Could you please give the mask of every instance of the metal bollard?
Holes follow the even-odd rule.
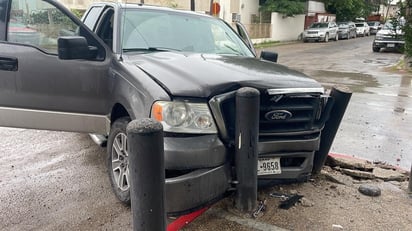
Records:
[[[330,118],[326,122],[324,129],[322,131],[321,137],[320,146],[319,150],[315,153],[313,170],[311,171],[315,174],[319,174],[326,160],[328,155],[334,139],[339,127],[341,121],[343,117],[352,94],[351,90],[343,85],[338,87],[333,87],[331,91],[330,95],[334,100],[334,104],[332,108],[330,114]]]
[[[133,221],[133,230],[147,230],[162,231],[166,230],[165,195],[164,143],[163,142],[163,128],[161,124],[151,119],[143,119],[139,120],[134,120],[129,123],[127,127],[127,139],[129,159],[129,166],[131,187],[130,192]]]
[[[257,171],[258,149],[257,149],[259,125],[259,115],[260,95],[259,91],[253,88],[240,88],[236,94],[236,105],[235,140],[235,163],[236,177],[238,182],[235,200],[235,205],[238,210],[250,212],[256,208],[257,204]]]
[[[412,198],[412,164],[411,166],[411,170],[409,176],[408,193],[410,198]]]

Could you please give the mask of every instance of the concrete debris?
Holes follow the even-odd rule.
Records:
[[[314,202],[304,197],[299,200],[300,204],[304,207],[312,207],[316,204]]]
[[[341,169],[342,172],[347,175],[358,178],[367,179],[373,179],[376,177],[370,172],[369,172],[358,170],[345,169]]]
[[[373,164],[368,161],[364,160],[356,159],[352,158],[348,158],[336,157],[328,156],[327,163],[329,166],[333,167],[338,166],[342,168],[353,169],[368,171],[372,171],[373,167],[374,167]]]
[[[337,157],[333,157],[329,156],[327,162],[334,170],[339,171],[346,175],[353,177],[357,179],[379,179],[385,181],[405,181],[408,179],[407,172],[403,170],[401,170],[389,165],[386,165],[380,162],[373,163],[373,164],[365,160],[353,159],[349,158]],[[336,183],[348,185],[347,180],[342,179],[342,177],[325,173],[327,171],[323,171],[324,175],[331,181]],[[330,167],[324,168],[326,169]]]
[[[344,230],[343,227],[344,226],[333,224],[332,226],[332,230],[335,231],[339,231]]]
[[[368,185],[367,184],[359,186],[358,191],[363,194],[368,196],[375,197],[380,196],[381,194],[381,189],[378,187],[374,185]]]
[[[407,176],[397,171],[393,170],[386,169],[380,168],[374,168],[372,173],[376,178],[381,179],[385,181],[403,181],[407,180]]]
[[[326,179],[334,183],[345,185],[349,186],[353,184],[353,179],[349,176],[335,173],[324,171],[322,169],[321,174],[323,175],[327,178]]]

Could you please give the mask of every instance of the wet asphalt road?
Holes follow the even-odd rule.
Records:
[[[86,134],[4,128],[0,128],[0,147],[2,151],[0,158],[0,230],[131,230],[131,218],[130,209],[118,202],[111,191],[106,171],[105,160],[105,149],[96,146]],[[400,54],[387,52],[373,53],[371,49],[372,37],[326,43],[302,43],[279,46],[272,48],[281,54],[278,62],[302,71],[320,81],[328,88],[336,84],[345,84],[355,91],[332,148],[332,152],[352,155],[369,159],[385,161],[409,169],[412,162],[411,150],[412,130],[411,76],[405,73],[389,72],[383,70],[399,61]]]

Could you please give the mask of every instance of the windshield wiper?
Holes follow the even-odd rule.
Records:
[[[126,48],[122,50],[125,52],[142,51],[156,52],[167,51],[179,51],[179,52],[183,50],[173,48],[159,47],[148,47],[146,48]]]
[[[243,55],[240,51],[234,48],[227,44],[224,44],[224,48],[225,47],[229,49],[235,53],[233,54],[239,55]]]

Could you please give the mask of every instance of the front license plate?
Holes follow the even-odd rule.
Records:
[[[259,158],[258,160],[257,175],[264,175],[277,174],[281,174],[280,158]]]
[[[395,47],[395,44],[387,44],[387,47],[391,48]]]

